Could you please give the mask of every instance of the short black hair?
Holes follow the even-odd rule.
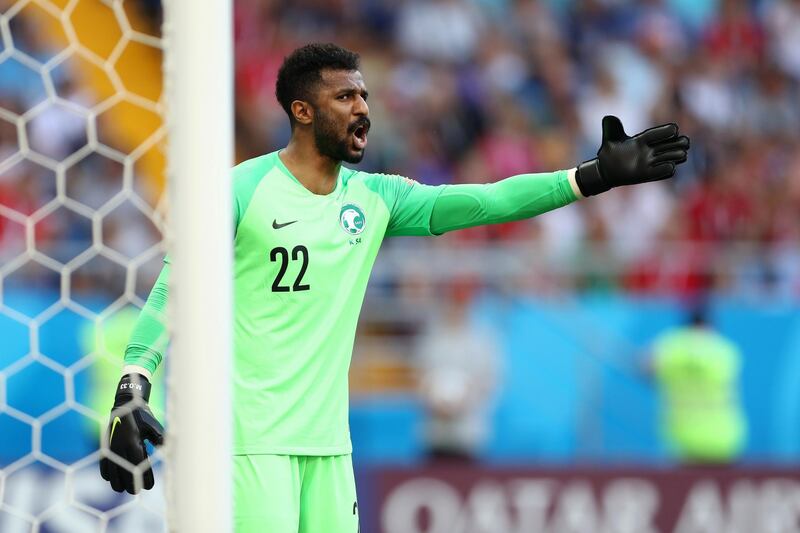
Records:
[[[312,92],[322,80],[321,71],[325,69],[342,70],[359,70],[359,55],[332,43],[311,43],[297,49],[285,58],[279,70],[276,85],[276,98],[293,123],[294,119],[291,110],[291,103],[296,100],[310,101]]]

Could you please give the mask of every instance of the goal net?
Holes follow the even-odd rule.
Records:
[[[166,395],[177,375],[190,382],[226,375],[225,361],[230,338],[224,327],[209,341],[210,325],[229,309],[226,284],[200,298],[199,283],[229,274],[226,249],[212,247],[231,235],[223,221],[227,221],[224,173],[232,161],[230,68],[229,0],[203,2],[204,9],[183,0],[142,0],[0,0],[0,532],[226,531],[230,517],[224,504],[228,489],[226,462],[214,460],[229,453],[224,436],[211,453],[195,437],[197,412],[220,413],[219,426],[225,428],[228,403],[224,379],[218,396],[189,403],[184,395]],[[182,281],[170,287],[169,328],[173,341],[168,372],[163,367],[155,374],[150,405],[159,421],[169,418],[167,443],[161,451],[150,448],[156,479],[155,489],[135,495],[115,493],[99,473],[101,435],[105,433],[128,337],[168,252],[173,260],[173,277]],[[181,232],[194,226],[203,233],[204,245],[224,258],[199,267],[194,260],[201,239]],[[196,370],[180,355],[207,349],[224,360]],[[205,526],[197,526],[189,510],[213,501],[218,516],[204,514]],[[200,456],[211,466],[201,474],[215,486],[196,490],[196,465]],[[200,140],[188,132],[199,127],[198,108],[215,131]],[[188,46],[201,33],[223,41]],[[212,230],[196,227],[201,211]],[[188,87],[210,85],[184,97]],[[203,58],[203,45],[218,49]],[[215,67],[216,81],[207,84]],[[180,197],[185,204],[166,200]]]

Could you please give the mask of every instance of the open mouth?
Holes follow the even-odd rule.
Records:
[[[365,125],[360,125],[355,129],[353,133],[354,145],[358,150],[362,150],[366,147],[367,143],[367,136],[369,127]]]

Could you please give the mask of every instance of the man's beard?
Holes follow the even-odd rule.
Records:
[[[343,139],[339,137],[336,124],[329,116],[317,109],[313,125],[314,140],[318,151],[323,155],[337,161],[343,161],[350,164],[357,164],[363,159],[364,151],[358,152],[352,152],[349,148],[352,132],[347,130]]]

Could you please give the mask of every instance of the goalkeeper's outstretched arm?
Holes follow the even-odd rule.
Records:
[[[673,176],[677,165],[686,161],[690,142],[687,136],[678,136],[678,126],[671,123],[648,129],[632,137],[627,136],[619,119],[613,116],[605,116],[602,123],[603,140],[596,158],[584,162],[573,169],[550,173],[517,175],[488,185],[466,184],[445,186],[433,205],[430,223],[432,233],[437,234],[479,225],[500,223],[530,218],[568,204],[580,198],[600,194],[614,187],[667,179]]]
[[[431,232],[435,234],[481,225],[501,223],[530,218],[571,203],[582,196],[575,183],[575,169],[550,173],[524,174],[510,177],[495,183],[487,184],[463,184],[446,186],[436,199],[431,214]]]

